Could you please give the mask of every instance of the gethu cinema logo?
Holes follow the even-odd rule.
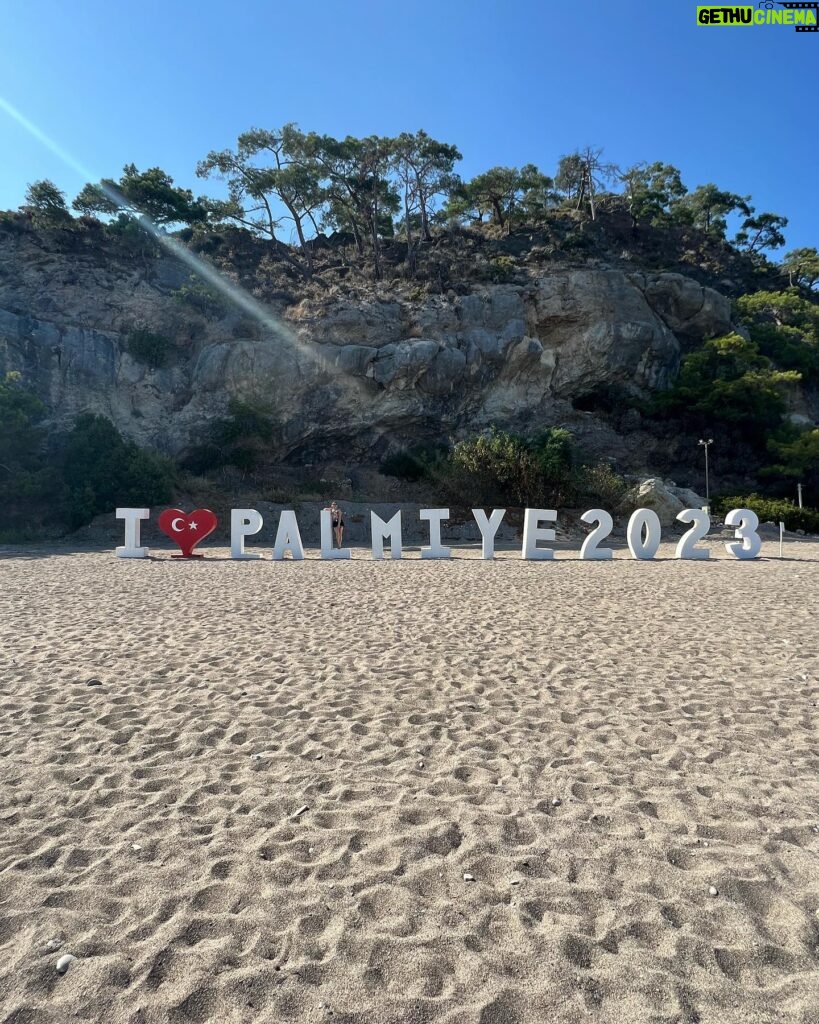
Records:
[[[188,514],[179,509],[167,509],[158,517],[158,525],[183,551],[177,558],[198,558],[193,549],[216,529],[218,519],[212,511],[200,508]],[[547,545],[555,540],[556,509],[525,508],[524,515],[521,557],[526,560],[548,560],[554,558],[554,550]],[[657,554],[662,537],[662,528],[657,512],[641,507],[632,514],[627,525],[626,540],[633,559],[650,560]],[[724,519],[725,526],[733,528],[735,540],[724,544],[728,554],[742,560],[757,558],[761,549],[758,518],[752,510],[739,508],[730,511]],[[710,549],[701,545],[711,529],[711,518],[705,509],[692,508],[680,511],[676,519],[689,527],[675,547],[675,558],[701,560],[710,558]],[[581,560],[608,560],[613,558],[613,549],[600,546],[613,530],[613,517],[604,509],[592,509],[579,516],[583,523],[594,527],[583,541],[579,554]],[[399,509],[387,522],[370,511],[371,557],[377,560],[383,559],[387,541],[392,559],[402,558],[402,514]],[[262,531],[263,518],[256,509],[232,509],[230,522],[231,558],[238,560],[262,559],[262,553],[245,551],[245,539]],[[305,557],[295,510],[284,510],[280,514],[272,552],[272,561],[282,561],[288,554],[297,561]],[[124,544],[115,549],[119,558],[148,558],[149,550],[140,543],[140,523],[150,518],[150,509],[118,508],[115,517],[124,520]],[[452,550],[441,541],[441,526],[449,517],[449,510],[444,508],[419,509],[419,519],[428,523],[430,543],[421,549],[421,559],[448,559]],[[482,540],[482,559],[494,559],[496,535],[507,511],[496,507],[489,516],[484,509],[471,509]],[[351,548],[334,548],[330,509],[320,512],[320,558],[327,560],[351,559]]]
[[[819,32],[819,0],[811,2],[784,2],[775,4],[768,0],[755,6],[720,6],[714,5],[697,7],[697,25],[741,25],[745,26],[786,25],[794,26],[797,32]]]

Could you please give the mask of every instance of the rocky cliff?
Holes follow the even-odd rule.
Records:
[[[642,393],[665,387],[676,375],[683,346],[730,330],[730,304],[723,295],[680,274],[630,272],[603,266],[530,271],[525,283],[473,285],[466,294],[426,295],[383,287],[354,298],[340,293],[266,305],[266,314],[256,318],[229,303],[205,313],[185,302],[185,287],[191,287],[190,269],[168,255],[143,261],[110,260],[91,248],[65,252],[34,233],[0,233],[0,373],[17,369],[41,393],[56,424],[68,423],[79,412],[98,412],[111,418],[123,434],[139,443],[178,454],[202,438],[207,423],[223,415],[231,395],[263,405],[278,424],[277,453],[282,459],[342,451],[364,458],[422,440],[453,436],[494,423],[529,432],[558,422],[583,427],[589,416],[576,411],[574,403],[601,388],[614,387]],[[162,334],[171,342],[168,365],[153,369],[129,353],[128,336],[137,326]]]

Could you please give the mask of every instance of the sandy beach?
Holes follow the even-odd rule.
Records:
[[[696,1024],[819,1023],[819,625],[819,542],[792,542],[781,562],[767,540],[759,562],[730,560],[716,541],[711,562],[672,562],[667,544],[655,562],[582,563],[569,551],[552,563],[531,563],[506,550],[491,564],[457,547],[449,562],[374,562],[359,548],[352,562],[231,562],[222,548],[201,562],[115,560],[111,551],[5,550],[0,558],[0,1016],[1,1024],[327,1022],[338,1024]],[[66,953],[76,957],[64,975],[55,966]]]

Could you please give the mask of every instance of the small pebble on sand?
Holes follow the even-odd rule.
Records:
[[[101,680],[94,678],[87,681],[86,686],[99,686],[103,685]]]
[[[59,974],[65,974],[76,958],[70,954],[64,954],[57,962],[56,969]]]
[[[558,797],[554,797],[551,802],[551,805],[555,807],[559,806],[562,804],[562,800]]]
[[[710,896],[714,897],[718,895],[718,890],[715,886],[711,885],[708,890]]]
[[[474,881],[475,879],[473,875],[469,873],[464,873],[463,876],[463,880],[466,881]]]

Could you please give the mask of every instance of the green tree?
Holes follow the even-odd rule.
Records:
[[[55,227],[64,226],[72,220],[66,204],[65,195],[54,183],[47,179],[43,179],[29,184],[26,190],[24,208],[30,211],[35,225],[43,227]]]
[[[591,220],[596,219],[597,197],[618,174],[616,166],[602,160],[603,149],[587,146],[581,151],[577,151],[560,159],[554,183],[558,191],[580,211],[588,203]]]
[[[784,477],[803,483],[806,489],[806,499],[813,504],[819,504],[819,429],[809,428],[799,431],[793,429],[781,437],[771,439],[768,446],[770,451],[778,461],[765,470],[765,475]]]
[[[691,426],[711,428],[718,424],[752,444],[763,447],[769,434],[782,423],[788,390],[802,378],[798,372],[777,370],[769,358],[761,354],[756,343],[735,333],[707,341],[701,348],[684,357],[675,389],[658,399],[660,406],[673,412]]]
[[[48,500],[53,484],[44,456],[45,434],[42,424],[47,410],[31,388],[25,385],[19,372],[11,372],[0,380],[0,535],[13,540],[15,535],[28,532],[37,522]]]
[[[99,184],[86,184],[72,204],[73,208],[82,214],[109,216],[121,211],[137,217],[146,216],[156,225],[191,224],[204,221],[207,215],[206,207],[202,201],[194,199],[192,191],[174,186],[172,177],[157,167],[140,172],[133,163],[125,165],[119,182],[104,178]]]
[[[295,229],[303,261],[302,268],[312,274],[312,250],[307,237],[309,230],[318,231],[317,221],[326,197],[321,181],[321,170],[317,162],[308,155],[305,148],[306,137],[295,124],[288,123],[280,129],[272,130],[254,128],[239,136],[235,150],[213,151],[197,165],[197,175],[201,177],[216,176],[228,182],[229,200],[211,206],[216,214],[236,221],[277,241],[276,231],[283,220],[290,219]],[[287,210],[287,217],[278,217],[273,213],[279,203]]]
[[[117,506],[148,506],[165,503],[171,499],[175,475],[172,464],[161,456],[138,448],[135,444],[124,439],[111,421],[101,415],[83,414],[76,419],[73,429],[66,437],[60,458],[62,474],[65,485],[65,512],[70,525],[77,528],[98,513],[114,510]]]
[[[449,207],[450,214],[457,217],[468,216],[480,223],[487,214],[491,223],[510,231],[516,219],[526,212],[542,211],[549,203],[552,193],[552,182],[549,177],[541,173],[535,165],[529,164],[521,168],[495,167],[477,176],[454,191]]]
[[[681,179],[681,172],[674,166],[660,162],[649,164],[638,164],[618,173],[618,177],[623,189],[623,197],[633,223],[646,223],[658,226],[666,224],[670,221],[674,204],[684,197],[688,191]]]
[[[687,224],[719,239],[724,239],[727,228],[727,216],[737,211],[747,217],[751,217],[752,209],[749,204],[750,198],[719,189],[714,183],[700,186],[675,202],[672,208],[672,218],[675,223]]]
[[[461,154],[455,146],[439,142],[433,139],[422,130],[415,133],[401,133],[394,141],[393,169],[397,175],[402,195],[404,213],[403,222],[408,248],[408,262],[414,262],[414,246],[413,227],[417,224],[419,241],[431,241],[430,221],[435,200],[441,196],[447,197],[453,190],[457,181],[454,171],[454,163],[461,159]]]
[[[736,304],[738,317],[761,352],[779,368],[799,371],[807,385],[819,385],[819,307],[794,290],[781,292],[762,291],[738,297]]]
[[[364,253],[365,241],[369,242],[373,256],[375,279],[382,277],[380,237],[392,234],[392,218],[400,208],[400,198],[394,182],[390,180],[389,173],[395,158],[395,140],[371,135],[362,139],[349,136],[342,140],[310,132],[304,139],[304,157],[315,161],[320,170],[325,187],[326,204],[323,219],[325,225],[353,233],[359,252]]]
[[[782,229],[787,226],[788,218],[768,212],[758,214],[750,214],[743,222],[734,240],[734,244],[750,253],[758,253],[765,249],[779,248],[785,244],[785,238]]]
[[[798,284],[809,290],[813,290],[819,279],[819,253],[815,247],[804,247],[795,249],[785,255],[782,266],[789,276],[790,285]]]

